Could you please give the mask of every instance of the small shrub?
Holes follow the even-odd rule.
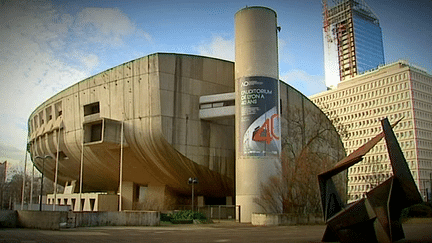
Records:
[[[195,220],[193,219],[202,220],[206,220],[206,216],[203,214],[199,212],[195,212],[190,210],[182,210],[184,211],[179,211],[169,215],[172,219],[177,220]]]
[[[426,203],[421,203],[423,204],[418,204],[414,205],[409,208],[408,216],[411,217],[432,217],[432,208]]]
[[[432,217],[432,208],[430,203],[419,203],[421,204],[416,204],[404,209],[401,214],[401,219],[404,220],[405,220],[409,218],[419,218]]]
[[[169,222],[173,219],[172,218],[170,214],[162,213],[161,212],[160,221],[165,222]]]
[[[161,216],[160,220],[163,222],[180,223],[193,223],[194,220],[198,220],[204,222],[208,221],[207,220],[205,215],[199,212],[195,212],[190,210],[182,210],[184,211],[179,211],[172,213],[167,213],[169,214],[162,213]]]

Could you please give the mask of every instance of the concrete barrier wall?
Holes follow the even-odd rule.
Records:
[[[160,224],[160,213],[155,211],[125,211],[121,212],[79,212],[69,213],[69,226],[74,227],[101,226],[155,226]]]
[[[17,213],[17,211],[13,210],[0,210],[0,228],[12,228],[16,227],[18,218]]]
[[[160,224],[160,213],[155,211],[134,211],[112,212],[63,212],[41,211],[26,211],[4,210],[0,210],[0,227],[16,227],[31,228],[53,230],[58,230],[65,227],[76,227],[99,226],[155,226]]]
[[[63,212],[41,211],[17,211],[18,217],[18,227],[29,228],[43,229],[56,230],[60,229],[60,225],[66,225],[68,217],[68,212]]]
[[[28,205],[30,204],[24,204],[23,206],[23,210],[26,210],[39,211],[40,207],[40,204],[34,204]],[[71,206],[69,205],[56,205],[56,207],[55,211],[69,211],[71,210]],[[53,211],[53,205],[45,204],[43,204],[42,207],[42,211]],[[14,209],[20,210],[21,208],[21,204],[19,203],[15,203],[14,205]]]
[[[302,216],[286,214],[269,214],[257,213],[253,213],[252,216],[252,224],[255,225],[271,226],[284,225],[288,225],[311,224],[324,224],[324,221],[322,217],[314,215],[302,215]]]

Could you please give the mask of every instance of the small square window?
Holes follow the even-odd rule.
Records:
[[[86,116],[94,114],[100,113],[100,106],[99,102],[95,102],[95,103],[88,104],[84,106],[84,116]]]

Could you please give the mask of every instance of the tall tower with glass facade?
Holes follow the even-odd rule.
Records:
[[[328,87],[334,87],[340,82],[369,70],[373,69],[384,63],[384,55],[381,29],[377,17],[363,0],[340,0],[335,2],[334,6],[329,6],[326,1],[323,1],[323,9],[324,25],[323,32],[324,52],[325,80]]]

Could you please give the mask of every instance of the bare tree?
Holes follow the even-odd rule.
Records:
[[[364,180],[365,180],[369,190],[373,189],[374,188],[390,177],[390,172],[386,172],[386,169],[384,168],[384,164],[372,159],[370,163],[370,171],[364,176]]]
[[[321,214],[320,197],[317,179],[317,175],[331,167],[345,155],[343,147],[333,123],[322,113],[312,109],[304,108],[296,108],[291,110],[282,123],[283,134],[282,147],[282,158],[280,172],[278,176],[271,177],[267,182],[261,185],[260,196],[256,198],[255,202],[263,208],[267,213],[286,213],[298,215],[311,214]],[[340,184],[340,190],[345,193],[345,186],[346,176],[342,175],[335,184]]]
[[[343,140],[349,139],[350,135],[348,131],[348,127],[344,124],[342,122],[340,118],[335,111],[331,109],[329,105],[326,103],[321,103],[320,106],[320,108],[328,118],[334,127],[335,129]]]
[[[24,174],[21,170],[20,172],[14,171],[13,176],[9,179],[5,181],[0,181],[1,196],[0,201],[2,209],[13,209],[13,205],[21,203],[23,179]],[[35,178],[34,179],[33,193],[30,192],[31,188],[31,182],[32,178],[30,175],[26,175],[26,183],[24,189],[25,190],[24,197],[24,204],[29,203],[30,196],[31,193],[33,195],[32,201],[37,204],[40,194],[41,177]],[[51,180],[44,178],[43,195],[52,194],[53,192],[53,183]]]

